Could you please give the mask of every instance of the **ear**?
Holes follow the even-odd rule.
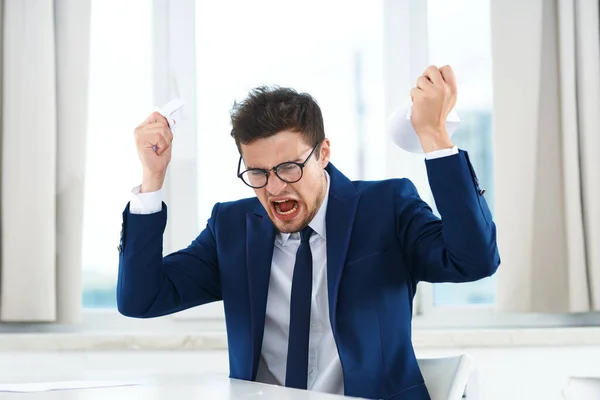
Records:
[[[324,168],[328,165],[330,158],[330,142],[328,138],[325,138],[321,144],[319,150],[319,162],[321,167]]]

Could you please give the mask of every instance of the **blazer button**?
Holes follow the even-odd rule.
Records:
[[[117,248],[118,252],[121,253],[122,253],[123,249],[122,245],[120,243]]]
[[[486,189],[480,189],[479,191],[479,195],[482,196],[483,196],[486,191]]]

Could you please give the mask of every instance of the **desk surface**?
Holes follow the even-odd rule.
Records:
[[[225,400],[243,399],[312,400],[331,400],[348,399],[348,397],[298,390],[246,381],[231,379],[226,376],[213,374],[201,375],[156,375],[131,379],[116,375],[110,380],[136,383],[136,385],[88,389],[65,390],[28,393],[0,393],[0,399],[15,400],[92,400],[109,399],[113,400],[136,399],[152,400],[164,399],[175,400],[198,399]],[[22,379],[17,382],[1,382],[4,383],[20,383],[74,380],[72,377],[39,381]],[[88,376],[83,379],[87,382],[94,380]],[[97,381],[107,381],[105,376]]]

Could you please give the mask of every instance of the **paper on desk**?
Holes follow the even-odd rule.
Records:
[[[54,382],[44,382],[22,383],[0,383],[0,392],[19,392],[23,393],[28,392],[39,392],[63,390],[88,389],[114,387],[129,386],[138,385],[139,383],[116,381],[58,381]]]

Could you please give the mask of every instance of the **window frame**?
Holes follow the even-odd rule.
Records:
[[[163,200],[170,205],[169,214],[169,222],[165,231],[163,246],[166,254],[188,246],[190,242],[198,233],[197,217],[196,148],[196,105],[195,84],[196,80],[195,21],[195,0],[180,0],[175,2],[167,0],[153,0],[153,49],[154,103],[161,106],[176,97],[184,101],[184,106],[174,116],[177,126],[177,132],[173,140],[178,144],[173,153],[163,188]]]
[[[165,231],[164,242],[164,253],[169,253],[188,246],[192,239],[198,235],[200,227],[198,223],[198,191],[196,175],[197,161],[196,84],[196,11],[195,0],[180,0],[175,2],[168,0],[153,0],[153,10],[155,98],[162,104],[174,97],[182,99],[185,104],[176,119],[178,127],[177,150],[173,152],[163,190],[165,204],[173,205],[169,209],[169,223]],[[178,321],[201,320],[205,322],[216,321],[224,321],[222,302],[200,306],[166,317]]]

